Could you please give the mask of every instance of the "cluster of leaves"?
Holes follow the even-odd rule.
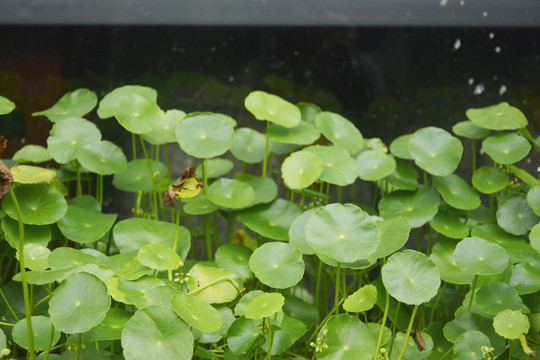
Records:
[[[365,139],[357,128],[345,118],[307,103],[291,104],[280,97],[256,90],[245,98],[245,108],[267,127],[265,134],[248,127],[236,128],[236,121],[225,114],[160,110],[154,89],[138,86],[126,86],[113,90],[99,101],[94,93],[83,88],[67,94],[51,108],[33,115],[47,117],[53,124],[45,147],[27,144],[0,168],[4,199],[0,213],[3,237],[0,347],[5,357],[25,355],[28,359],[316,359],[324,360],[393,359],[493,359],[500,357],[523,359],[534,356],[540,342],[540,181],[520,166],[539,143],[526,129],[527,120],[519,110],[505,103],[467,111],[468,120],[454,125],[452,133],[432,126],[395,139],[388,148],[379,138]],[[95,123],[83,118],[96,107],[99,119],[115,118],[132,138],[132,160],[128,161],[121,147],[103,139]],[[115,190],[134,194],[133,217],[117,221],[117,214],[103,213],[104,177],[111,176]],[[200,166],[186,168],[178,181],[171,177],[168,144],[176,144]],[[469,139],[472,152],[472,184],[456,174],[464,148],[461,139]],[[359,186],[374,188],[372,205],[361,204],[356,200]],[[476,147],[479,140],[488,165],[476,168]],[[13,111],[14,104],[0,96],[0,115]],[[262,177],[247,172],[247,164],[262,164]],[[232,156],[243,164],[243,170],[225,178],[234,166]],[[55,163],[57,169],[41,167],[38,163]],[[416,250],[406,243],[416,237]]]

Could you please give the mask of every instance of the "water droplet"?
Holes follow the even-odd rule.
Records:
[[[500,53],[501,52],[501,48],[502,47],[499,46],[495,47],[495,51],[496,53]]]
[[[473,78],[469,78],[468,80],[468,84],[471,85],[475,84],[474,83],[474,79]]]
[[[485,10],[482,14],[483,17],[487,17],[488,16],[488,12],[486,11]]]
[[[493,39],[495,35],[494,34],[492,31],[489,35],[489,38],[492,39]]]
[[[454,43],[454,50],[458,50],[461,46],[461,41],[460,39],[456,39],[456,41]]]
[[[507,92],[507,87],[505,85],[501,85],[500,89],[499,90],[499,95],[501,96],[505,93]]]

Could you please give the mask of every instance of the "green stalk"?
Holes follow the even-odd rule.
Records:
[[[392,323],[392,329],[391,342],[389,348],[388,355],[390,359],[392,353],[393,347],[396,331],[397,324],[397,320],[401,304],[402,303],[398,301],[395,312],[394,317]]]
[[[472,311],[471,310],[474,298],[476,287],[478,276],[479,275],[475,275],[472,281],[471,290],[471,296],[468,308],[468,312]]]
[[[473,139],[471,139],[472,149],[472,171],[474,172],[476,169],[476,147],[475,140]]]
[[[136,134],[134,133],[132,133],[132,159],[135,160],[137,159],[137,155],[136,140]]]
[[[267,318],[268,322],[269,340],[269,347],[267,355],[267,360],[271,360],[271,352],[273,340],[274,333],[272,333],[271,328],[271,324],[270,317]]]
[[[263,166],[262,175],[264,178],[266,175],[268,159],[269,142],[268,131],[270,123],[271,122],[267,121],[266,128],[266,134],[265,153],[263,162]]]
[[[152,182],[152,190],[150,196],[149,202],[151,210],[155,220],[158,220],[159,218],[157,210],[157,202],[155,199],[155,195],[154,178],[151,164],[144,141],[142,135],[139,135],[141,145],[148,166],[150,175]]]
[[[203,216],[203,224],[205,236],[205,240],[207,251],[207,256],[209,261],[212,261],[212,254],[213,256],[212,248],[212,244],[210,224],[210,219],[208,213]],[[202,167],[203,173],[203,194],[207,195],[208,179],[208,159],[203,159]]]
[[[322,268],[323,264],[321,260],[317,258],[318,262],[317,275],[316,281],[315,300],[315,308],[319,310],[320,313],[320,306],[319,308],[320,302],[320,294],[321,280],[321,276]]]
[[[445,290],[448,283],[446,282],[444,282],[440,293],[433,307],[432,311],[430,315],[429,323],[431,324],[433,321],[434,315],[436,310]]]
[[[77,196],[81,196],[82,194],[82,190],[81,175],[80,168],[81,166],[77,161],[76,166],[76,194]]]
[[[231,217],[231,213],[229,209],[229,227],[228,240],[228,244],[232,244],[234,241],[236,236],[237,224],[236,217]]]
[[[335,288],[335,292],[334,311],[335,315],[338,315],[339,313],[339,308],[338,301],[339,303],[340,281],[340,263],[338,260],[337,264],[336,273]]]
[[[98,195],[98,199],[100,206],[102,205],[103,201],[103,176],[98,174],[97,177]]]
[[[166,161],[167,173],[168,179],[172,179],[171,174],[170,167],[170,163],[169,152],[168,145],[166,142],[165,147],[165,153]]]
[[[0,295],[3,299],[8,309],[16,321],[18,322],[19,320],[18,316],[16,314],[11,306],[4,293],[2,290],[1,285],[0,288]]]
[[[410,334],[414,320],[417,311],[419,306],[415,305],[412,312],[407,330],[403,345],[401,351],[397,360],[401,360],[403,358],[407,345]]]
[[[19,261],[20,267],[24,301],[25,308],[26,324],[27,322],[28,348],[29,356],[30,360],[35,360],[33,334],[31,318],[32,314],[32,310],[29,299],[28,286],[26,275],[25,263],[24,256],[24,225],[22,221],[22,214],[16,197],[13,189],[9,189],[9,193],[16,210],[18,219],[19,231]]]
[[[373,359],[377,360],[382,341],[385,326],[389,310],[389,304],[390,302],[389,295],[388,291],[385,291],[385,307],[382,321],[381,326],[378,337],[376,350],[375,355]]]

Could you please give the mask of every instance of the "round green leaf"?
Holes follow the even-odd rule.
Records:
[[[136,95],[140,96],[144,98],[149,102],[155,103],[157,100],[157,92],[153,89],[149,87],[140,86],[136,85],[127,85],[115,89],[110,92],[103,97],[99,104],[97,111],[98,116],[102,119],[110,118],[110,117],[114,116],[114,111],[115,109],[123,99],[131,95]]]
[[[472,179],[472,183],[476,189],[485,194],[491,194],[502,190],[508,186],[509,180],[508,174],[501,169],[497,167],[488,166],[484,166],[474,171]]]
[[[505,283],[499,282],[492,282],[484,285],[477,290],[476,299],[476,304],[479,310],[488,314],[495,315],[507,309],[514,310],[522,310],[523,302],[519,296],[517,290],[513,287]]]
[[[137,254],[137,258],[140,263],[152,269],[160,271],[171,270],[175,270],[179,268],[182,263],[181,259],[176,252],[175,252],[170,248],[160,244],[147,244],[140,248]]]
[[[540,186],[535,186],[528,191],[527,196],[527,202],[530,207],[536,215],[540,216]]]
[[[302,120],[313,124],[315,120],[314,120],[317,114],[321,111],[320,107],[314,104],[305,102],[300,102],[295,105],[300,109],[302,116]]]
[[[243,224],[247,226],[248,228],[265,237],[277,240],[288,240],[288,233],[290,226],[296,217],[300,215],[301,211],[295,203],[278,198],[274,201],[268,204],[263,204],[255,206],[244,212],[240,213],[239,217]]]
[[[455,208],[465,210],[472,210],[478,208],[481,204],[479,194],[474,191],[462,178],[454,174],[443,177],[434,177],[433,180],[434,185],[437,190],[442,196],[446,203]]]
[[[345,149],[335,146],[327,146],[315,145],[305,148],[304,150],[314,153],[322,159],[324,165],[324,169],[319,177],[320,180],[339,186],[345,186],[354,183],[358,175],[358,170],[355,161]]]
[[[479,127],[475,125],[470,121],[463,121],[454,125],[452,129],[455,134],[459,136],[475,140],[484,138],[488,136],[490,132],[487,129]]]
[[[303,253],[301,254],[310,255],[315,254],[315,252],[311,246],[306,242],[305,226],[309,218],[317,209],[311,209],[306,211],[296,218],[291,225],[289,229],[289,243],[298,249]]]
[[[137,311],[126,324],[122,332],[121,341],[124,352],[123,354],[126,360],[157,360],[164,359],[187,360],[191,359],[193,354],[193,345],[194,339],[192,334],[188,327],[175,313],[172,309],[166,307],[154,306],[150,306]]]
[[[495,348],[494,355],[501,355],[506,349],[506,343],[505,339],[496,334],[493,328],[491,319],[470,312],[466,312],[456,317],[453,321],[447,322],[443,329],[444,335],[447,340],[453,343],[464,333],[470,330],[475,330],[480,332],[487,336],[492,346]]]
[[[529,236],[530,244],[539,254],[540,252],[540,224],[536,224],[531,230],[531,231],[528,236]]]
[[[215,254],[215,262],[222,268],[228,269],[234,272],[241,280],[245,281],[253,278],[253,274],[250,270],[248,262],[252,252],[250,249],[242,245],[234,244],[225,244],[218,248]]]
[[[53,324],[58,330],[69,334],[85,332],[98,325],[104,318],[110,306],[111,302],[105,284],[96,277],[87,273],[82,272],[73,274],[68,277],[56,288],[52,297],[49,302],[49,313]]]
[[[380,241],[379,231],[374,221],[368,214],[358,207],[352,204],[343,204],[336,203],[320,208],[308,219],[305,227],[306,239],[309,245],[318,253],[322,253],[334,259],[339,262],[353,262],[366,259],[377,249]]]
[[[73,205],[69,205],[64,217],[59,220],[57,226],[66,238],[79,243],[88,243],[96,241],[102,238],[112,227],[116,220],[117,216],[116,214],[105,214],[90,208],[85,208]]]
[[[171,298],[171,302],[172,308],[177,315],[179,316],[191,326],[203,332],[210,333],[217,331],[221,328],[222,323],[222,319],[218,311],[209,304],[197,298],[197,297],[186,294],[179,293]]]
[[[245,99],[244,104],[246,108],[257,120],[268,121],[284,127],[291,128],[297,126],[301,120],[301,112],[296,106],[276,95],[270,94],[263,91],[252,91]]]
[[[108,141],[102,141],[91,144],[87,144],[80,148],[77,154],[77,159],[81,164],[83,166],[90,171],[100,175],[109,175],[119,173],[125,170],[127,163],[126,158],[121,148]]]
[[[416,164],[421,168],[431,174],[437,176],[447,176],[454,172],[458,165],[462,156],[463,148],[461,142],[446,131],[442,129],[434,127],[427,127],[416,131],[410,138],[409,143],[409,150]]]
[[[278,191],[277,185],[273,179],[268,177],[264,177],[255,177],[247,181],[247,182],[253,189],[255,193],[255,197],[253,201],[250,205],[251,206],[264,203],[268,203],[276,199]]]
[[[25,244],[23,250],[25,262],[25,267],[31,270],[36,271],[44,270],[49,267],[48,262],[48,258],[51,252],[50,250],[42,245],[38,244]],[[20,261],[20,255],[18,250],[15,257]]]
[[[515,235],[524,235],[535,225],[540,221],[540,217],[535,214],[528,204],[525,194],[519,193],[510,196],[503,200],[498,209],[496,215],[498,225],[506,231]]]
[[[67,118],[54,124],[47,139],[48,151],[53,158],[57,163],[64,164],[76,159],[77,153],[84,145],[92,145],[101,140],[101,133],[94,123],[82,118]]]
[[[375,304],[377,300],[377,288],[373,285],[369,284],[362,287],[351,295],[349,295],[343,304],[343,309],[348,312],[362,312],[370,310]]]
[[[222,179],[217,180],[210,185],[207,192],[208,199],[217,205],[225,208],[236,209],[249,206],[255,198],[255,193],[252,187],[247,183],[232,179],[220,178]]]
[[[91,111],[97,104],[97,97],[95,93],[85,88],[81,88],[67,93],[54,105],[49,109],[33,113],[32,116],[46,116],[50,121],[55,122],[72,117],[82,117]]]
[[[231,160],[227,159],[219,158],[209,159],[207,166],[207,177],[210,179],[218,178],[226,174],[233,169],[234,164]],[[203,174],[202,165],[201,163],[196,169],[196,173]]]
[[[21,212],[22,220],[25,224],[40,225],[52,224],[62,218],[66,212],[67,208],[67,204],[63,196],[53,190],[46,184],[30,184],[28,185],[22,185],[17,187],[13,190],[18,202]],[[11,197],[5,197],[2,202],[2,207],[6,214],[15,220],[18,220],[17,211]]]
[[[13,160],[15,160],[20,164],[32,162],[33,163],[39,163],[48,161],[52,159],[52,158],[47,149],[40,145],[33,145],[29,144],[31,145],[26,145],[17,151],[13,156]]]
[[[504,249],[498,245],[476,237],[467,237],[457,244],[454,254],[457,265],[466,273],[478,275],[493,275],[502,272],[507,266],[509,259],[508,255]]]
[[[515,263],[527,249],[526,244],[522,236],[513,235],[508,233],[495,224],[481,224],[483,225],[478,225],[473,228],[471,234],[474,237],[478,237],[499,245],[504,248],[510,257]]]
[[[435,216],[429,223],[432,228],[438,232],[450,238],[461,239],[469,235],[469,228],[465,222],[461,221],[459,217],[449,212],[443,210],[439,210],[439,211]]]
[[[529,330],[530,324],[527,316],[518,311],[508,309],[501,312],[496,315],[493,321],[493,326],[495,330],[499,335],[504,337],[508,339],[517,339],[523,334],[527,334]]]
[[[138,218],[130,218],[117,223],[113,230],[114,241],[121,253],[127,253],[138,250],[143,246],[147,244],[160,244],[172,249],[174,241],[176,229],[175,225],[171,223],[158,221],[150,219]],[[178,239],[177,252],[184,260],[190,248],[190,232],[184,227],[180,226],[178,230]]]
[[[382,268],[382,279],[385,287],[392,296],[399,301],[411,305],[418,305],[426,302],[433,298],[437,293],[440,285],[440,274],[435,264],[425,254],[412,250],[405,250],[404,252],[393,254]]]
[[[121,338],[122,331],[125,325],[130,318],[133,314],[125,310],[118,308],[110,308],[105,317],[103,321],[97,326],[91,329],[88,333],[89,338],[95,341],[99,341],[116,340]]]
[[[263,293],[252,300],[247,306],[245,310],[245,316],[246,318],[258,320],[263,318],[272,316],[277,312],[281,310],[285,302],[285,298],[279,293]]]
[[[32,316],[31,319],[33,338],[34,351],[44,351],[55,345],[60,340],[60,332],[53,327],[49,318],[42,316]],[[12,333],[13,340],[20,346],[28,351],[29,347],[27,328],[27,322],[26,318],[17,322],[13,328]]]
[[[453,353],[455,359],[464,360],[478,360],[485,359],[481,350],[483,346],[489,348],[491,347],[489,339],[486,335],[479,331],[473,330],[469,330],[464,333],[457,338],[455,342]]]
[[[91,255],[76,249],[68,247],[58,247],[49,255],[48,260],[49,265],[53,270],[60,269],[70,268],[90,264],[99,264],[99,259]]]
[[[519,294],[531,294],[540,290],[540,254],[530,247],[526,245],[521,260],[522,262],[514,265],[513,268],[512,278],[510,284],[515,287]]]
[[[130,94],[123,97],[111,108],[112,112],[120,125],[130,132],[136,134],[143,134],[148,132],[155,128],[162,120],[164,113],[155,102],[149,101],[142,96],[134,94]]]
[[[432,219],[438,211],[440,200],[438,193],[433,188],[425,186],[420,186],[415,192],[407,191],[396,191],[386,196],[380,200],[379,205],[380,216],[384,218],[404,217],[408,220],[411,227],[416,228],[420,227]]]
[[[184,204],[184,212],[190,215],[202,215],[211,213],[217,210],[218,206],[209,200],[206,195],[202,194],[202,193],[195,197],[183,200]]]
[[[171,298],[179,293],[179,291],[171,285],[159,285],[146,291],[145,290],[143,295],[139,298],[137,306],[138,308],[142,308],[150,306],[155,305],[166,307],[171,307]]]
[[[25,184],[35,184],[39,183],[48,182],[52,180],[56,176],[56,172],[54,170],[46,169],[41,167],[24,165],[13,166],[11,170],[13,177],[13,182]]]
[[[302,253],[293,246],[286,243],[276,242],[270,242],[264,244],[255,250],[251,256],[249,262],[249,266],[251,270],[260,281],[265,284],[274,288],[283,289],[291,287],[297,284],[302,278],[304,274],[304,263],[302,259]]]
[[[346,314],[335,316],[331,316],[319,334],[319,338],[323,339],[322,331],[327,331],[324,342],[328,347],[322,351],[317,353],[317,360],[368,360],[372,359],[377,345],[367,325],[363,323],[357,318]]]
[[[150,131],[143,134],[143,138],[150,143],[156,145],[161,145],[169,143],[172,143],[176,141],[175,132],[176,127],[185,116],[186,115],[183,111],[177,110],[168,110],[160,119],[159,123]]]
[[[230,150],[230,151],[237,159],[246,163],[257,163],[263,161],[265,152],[265,146],[266,138],[264,134],[250,128],[239,128],[235,130],[234,142]]]
[[[190,269],[189,274],[188,289],[191,294],[208,303],[226,303],[235,299],[240,291],[242,286],[235,273],[230,270],[200,264],[196,264]]]
[[[13,111],[15,109],[15,105],[13,102],[6,98],[2,96],[0,96],[0,115],[4,115],[9,113]]]
[[[482,147],[487,154],[496,162],[502,164],[513,164],[523,159],[531,151],[531,145],[525,138],[515,133],[504,133],[495,135],[483,140]]]
[[[255,342],[259,339],[261,334],[259,327],[260,321],[258,320],[248,319],[244,317],[239,317],[231,325],[227,333],[227,344],[230,350],[235,354],[239,354],[244,353],[252,347]]]
[[[390,152],[399,158],[407,160],[412,160],[414,159],[409,150],[409,142],[412,134],[403,135],[398,137],[391,142],[390,147]]]
[[[138,159],[128,163],[124,171],[114,174],[113,181],[113,185],[119,190],[131,192],[137,192],[139,191],[148,192],[152,191],[153,185],[153,179],[165,178],[167,175],[167,169],[162,163],[154,160]],[[150,170],[148,164],[149,161],[152,169],[152,174],[150,174]]]
[[[289,348],[307,332],[307,327],[299,320],[283,314],[281,321],[279,323],[279,329],[274,332],[274,337],[272,342],[271,355],[279,355],[285,352]],[[268,349],[269,345],[269,339],[268,335],[265,335],[265,343],[261,345],[261,349]]]
[[[51,238],[51,231],[49,226],[41,226],[24,224],[24,244],[28,244],[32,243],[41,245],[46,247]],[[5,216],[2,220],[2,229],[4,233],[6,239],[9,243],[14,249],[18,249],[19,245],[19,228],[18,221],[10,218],[9,216]]]
[[[418,181],[419,173],[408,163],[402,160],[398,159],[394,159],[396,163],[396,167],[393,173],[392,173],[386,177],[386,181],[394,188],[397,190],[408,190],[415,191],[418,187]]]
[[[456,247],[460,240],[440,238],[435,244],[429,257],[436,265],[440,273],[441,280],[453,284],[465,285],[470,284],[473,278],[472,274],[465,273],[457,264],[455,260],[454,254]]]
[[[377,221],[376,225],[379,230],[380,242],[375,253],[370,256],[370,259],[375,258],[375,259],[391,255],[405,245],[409,237],[410,231],[411,230],[408,220],[402,217],[395,217],[397,218],[386,219],[382,221]]]
[[[199,115],[188,118],[179,123],[176,129],[176,139],[183,151],[192,156],[199,158],[212,158],[223,154],[232,147],[234,139],[234,131],[232,125],[226,120],[220,116],[215,115]]]
[[[288,188],[293,189],[303,189],[308,187],[316,181],[322,173],[324,169],[324,164],[322,159],[317,155],[308,151],[298,151],[293,153],[283,161],[281,168],[282,176],[283,179]]]
[[[358,168],[359,176],[362,180],[369,181],[374,181],[382,179],[391,174],[396,168],[396,163],[393,157],[376,150],[366,150],[357,155],[356,161]]]
[[[315,124],[318,130],[330,141],[335,145],[339,146],[347,150],[352,155],[356,155],[359,151],[363,149],[364,144],[363,137],[359,130],[349,120],[338,114],[329,112],[320,112],[315,118]]]
[[[482,108],[470,109],[466,110],[466,115],[472,122],[474,124],[479,127],[491,130],[513,130],[525,127],[528,123],[526,118],[520,110],[511,106],[506,101],[498,104]]]
[[[106,283],[107,285],[108,292],[113,298],[115,300],[122,303],[130,305],[139,305],[143,296],[150,290],[156,287],[160,287],[164,285],[163,281],[155,277],[145,276],[134,281],[130,281],[116,277],[109,278]]]
[[[254,299],[265,292],[261,291],[263,290],[253,290],[244,294],[238,302],[234,308],[234,315],[239,316],[244,316],[245,314],[245,310],[248,304]]]
[[[279,142],[290,144],[301,145],[309,145],[316,141],[320,136],[320,134],[316,127],[312,124],[304,121],[300,121],[297,126],[293,127],[286,127],[275,124],[272,124],[269,126],[267,134],[269,138]]]

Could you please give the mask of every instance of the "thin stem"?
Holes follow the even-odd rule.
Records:
[[[272,333],[271,328],[271,324],[270,317],[267,318],[268,323],[269,339],[269,346],[267,356],[267,360],[271,360],[271,353],[274,333]]]
[[[416,313],[418,309],[419,305],[415,305],[413,309],[413,311],[411,315],[407,330],[403,345],[401,351],[397,360],[401,360],[403,358],[407,345],[410,334],[415,317]]]
[[[76,196],[81,196],[82,194],[81,172],[80,170],[81,166],[77,161],[76,166]]]
[[[50,353],[53,340],[54,336],[54,327],[52,323],[51,322],[51,327],[49,341],[44,360],[48,360],[49,354]]]
[[[445,358],[450,354],[451,354],[454,347],[453,344],[449,349],[439,360],[443,360]]]
[[[3,299],[8,309],[16,321],[19,321],[19,319],[18,317],[11,306],[2,289],[0,285],[0,295]]]
[[[390,359],[392,353],[393,347],[396,331],[397,324],[397,320],[401,304],[402,303],[398,301],[395,312],[394,317],[392,323],[392,329],[391,342],[389,348],[388,355]]]
[[[167,173],[168,179],[172,179],[171,175],[170,166],[170,161],[169,154],[168,143],[166,143],[165,146],[165,153],[166,163]]]
[[[231,212],[229,208],[229,225],[228,240],[228,244],[232,244],[234,241],[236,236],[237,224],[236,218],[235,216],[231,216]]]
[[[474,172],[476,169],[476,147],[475,140],[473,139],[471,139],[472,149],[472,171]]]
[[[474,298],[476,287],[478,276],[479,275],[475,275],[472,281],[471,290],[471,296],[468,308],[468,312],[472,311],[471,310]]]
[[[389,310],[389,304],[390,302],[389,295],[388,291],[385,291],[385,307],[382,321],[381,326],[378,337],[376,350],[375,355],[373,359],[377,360],[381,344],[382,344],[382,340],[386,322]]]
[[[372,203],[372,207],[375,209],[377,201],[378,189],[378,183],[376,182],[374,182],[373,198]]]
[[[266,128],[266,132],[265,137],[266,135],[265,148],[265,153],[263,163],[262,176],[265,177],[266,175],[268,159],[269,145],[269,139],[268,132],[270,123],[271,122],[267,121]]]
[[[320,306],[319,308],[320,300],[320,295],[321,279],[321,275],[322,271],[323,263],[320,259],[317,258],[318,262],[317,275],[316,281],[315,298],[315,308],[319,310],[320,312]]]
[[[335,315],[338,315],[339,313],[339,308],[338,304],[339,300],[340,284],[340,264],[338,260],[337,265],[336,271],[335,288],[335,294],[334,307],[334,311]]]
[[[33,335],[32,322],[31,323],[32,309],[30,303],[29,297],[24,255],[24,225],[22,221],[22,215],[18,201],[12,188],[9,193],[17,213],[19,229],[19,260],[24,300],[26,321],[27,325],[28,345],[28,349],[30,360],[35,360]]]
[[[158,220],[159,216],[158,217],[157,206],[157,202],[155,199],[154,177],[151,163],[151,159],[149,158],[147,150],[142,135],[139,135],[141,146],[142,147],[145,158],[147,160],[147,164],[149,171],[152,183],[152,190],[151,192],[149,201],[152,212],[155,220]]]
[[[136,134],[134,133],[132,133],[132,158],[133,160],[137,159],[137,155],[136,140]]]
[[[0,321],[0,325],[2,326],[6,326],[13,327],[16,325],[14,324],[8,323]]]
[[[434,315],[440,301],[443,295],[445,290],[448,283],[446,282],[445,281],[441,289],[439,296],[438,296],[434,305],[431,312],[429,321],[430,325],[433,321]]]

